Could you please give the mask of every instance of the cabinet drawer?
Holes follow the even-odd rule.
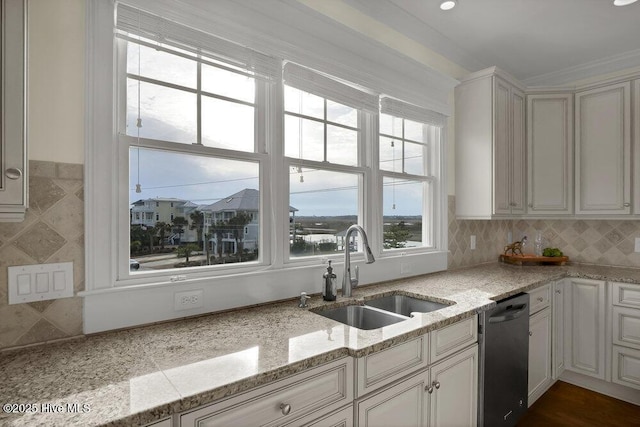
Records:
[[[640,309],[640,285],[624,283],[610,282],[611,283],[613,295],[612,300],[613,305],[621,306]]]
[[[613,343],[616,344],[640,349],[640,310],[623,307],[613,307]]]
[[[316,410],[325,409],[330,412],[353,401],[353,358],[345,358],[330,364],[315,368],[297,375],[208,406],[183,414],[180,418],[181,426],[224,426],[237,425],[270,426],[287,424]]]
[[[631,349],[614,345],[612,357],[613,361],[613,365],[612,380],[613,382],[640,390],[640,350]]]
[[[429,342],[428,334],[418,338],[360,358],[356,359],[357,371],[357,388],[356,393],[358,397],[378,388],[390,383],[416,370],[427,366],[429,353],[428,348]]]
[[[477,342],[477,316],[472,317],[434,331],[430,332],[430,362],[434,363],[452,354],[470,344]]]
[[[316,413],[311,414],[301,419],[295,420],[282,425],[282,427],[292,427],[296,426],[313,427],[353,427],[353,421],[354,417],[353,410],[353,404],[350,405],[337,411],[331,411],[327,414],[326,410],[321,410]]]
[[[533,290],[527,292],[530,296],[530,315],[534,314],[550,305],[551,295],[551,288],[550,284],[547,284]]]

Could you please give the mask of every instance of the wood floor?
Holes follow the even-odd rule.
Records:
[[[558,381],[542,396],[532,405],[517,426],[522,427],[538,427],[569,426],[573,427],[614,426],[628,427],[635,426],[640,426],[640,406],[638,406],[560,381]]]

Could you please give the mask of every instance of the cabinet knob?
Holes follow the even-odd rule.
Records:
[[[557,295],[558,294],[561,294],[561,289],[560,291],[559,289],[555,291]]]
[[[426,391],[430,394],[434,393],[433,392],[433,387],[431,386],[427,386],[425,387],[425,391]]]
[[[279,407],[280,408],[283,415],[288,415],[291,411],[291,405],[282,403]]]
[[[631,204],[627,202],[628,203],[624,203],[623,206],[625,207],[629,207]]]
[[[542,297],[537,297],[537,301],[539,302],[543,302],[544,300],[544,298]]]
[[[531,331],[529,331],[529,336],[532,336],[533,334],[533,332]]]
[[[533,208],[533,203],[529,203],[528,206],[529,208]]]
[[[17,180],[21,178],[23,174],[22,170],[18,168],[7,168],[5,172],[5,176],[9,179],[13,180]]]
[[[441,388],[440,387],[440,383],[438,382],[433,382],[433,386],[437,389]]]

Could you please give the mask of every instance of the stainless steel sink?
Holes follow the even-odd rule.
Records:
[[[425,313],[434,311],[449,306],[449,304],[447,304],[415,298],[404,295],[392,295],[364,301],[365,305],[378,308],[387,311],[410,317],[412,312],[416,312]]]
[[[351,305],[328,310],[318,311],[317,314],[339,322],[355,328],[366,330],[376,329],[406,320],[408,318],[396,314],[382,311],[369,307],[357,305]]]

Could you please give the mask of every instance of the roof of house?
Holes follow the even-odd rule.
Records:
[[[207,206],[203,207],[203,210],[214,212],[231,211],[245,211],[243,212],[259,211],[260,198],[258,189],[244,189],[238,192]],[[298,211],[298,209],[290,206],[290,211],[293,212]]]

